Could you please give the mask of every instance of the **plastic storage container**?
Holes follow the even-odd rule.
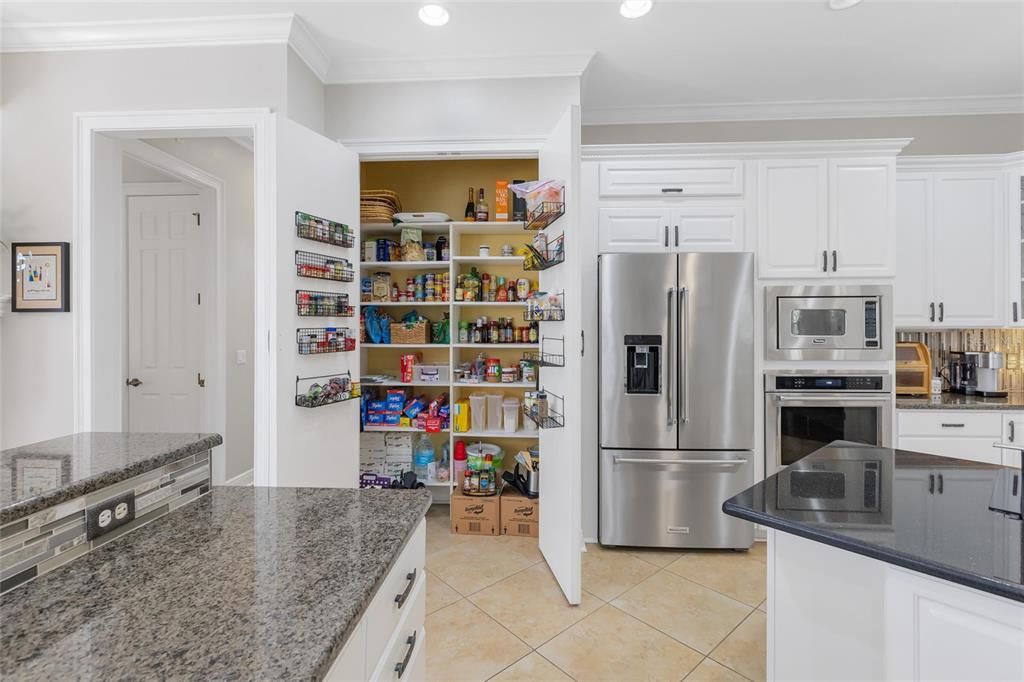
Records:
[[[467,453],[464,441],[457,441],[455,445],[453,460],[453,471],[452,476],[457,485],[462,485],[463,473],[467,468]]]
[[[489,394],[486,396],[487,406],[487,430],[495,432],[502,430],[503,412],[502,404],[503,396],[500,394]]]
[[[502,405],[504,416],[503,424],[505,432],[513,433],[517,431],[519,423],[520,402],[518,398],[512,397],[508,397],[503,400]]]
[[[495,444],[489,443],[474,443],[467,446],[467,465],[470,470],[478,470],[483,466],[486,455],[491,455],[494,467],[500,469],[503,458],[503,450]]]
[[[471,430],[483,432],[487,430],[487,395],[482,393],[475,393],[470,395],[470,406]]]

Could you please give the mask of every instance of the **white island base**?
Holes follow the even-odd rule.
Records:
[[[1024,681],[1024,603],[950,582],[777,530],[768,529],[768,680],[787,682],[798,680],[1009,680]],[[1020,571],[1020,556],[1007,558],[1011,571],[1013,560]]]

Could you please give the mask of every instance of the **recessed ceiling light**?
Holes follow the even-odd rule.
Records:
[[[428,4],[421,7],[418,13],[420,20],[427,25],[437,27],[447,24],[450,18],[449,12],[443,6],[436,4]]]
[[[624,0],[620,6],[620,14],[626,18],[633,19],[641,17],[647,14],[652,8],[653,4],[651,0]]]
[[[862,0],[829,0],[828,3],[831,10],[841,10],[850,8],[860,3]]]

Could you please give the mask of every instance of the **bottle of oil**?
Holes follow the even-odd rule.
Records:
[[[465,208],[464,217],[464,222],[474,222],[476,218],[475,217],[474,188],[469,187],[468,192],[468,200]]]
[[[477,222],[487,222],[489,219],[489,208],[485,196],[484,190],[481,186],[479,190],[478,197],[476,204],[476,213],[475,218]]]

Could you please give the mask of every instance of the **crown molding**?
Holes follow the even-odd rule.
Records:
[[[536,158],[545,142],[545,138],[523,137],[476,137],[470,138],[371,139],[367,138],[337,140],[348,149],[357,153],[363,161],[399,161],[422,160],[515,158]]]
[[[291,13],[274,14],[120,21],[52,23],[5,23],[0,26],[0,52],[6,53],[177,47],[288,44],[319,79],[324,82],[330,66],[330,58],[316,41],[303,21]]]
[[[1009,168],[1024,165],[1024,151],[1010,153],[994,154],[946,155],[934,155],[906,156],[897,158],[896,163],[897,170],[906,171],[922,170],[949,171],[1001,168]]]
[[[799,158],[887,156],[897,156],[914,138],[881,138],[875,139],[793,141],[705,143],[629,144],[599,145],[581,145],[581,159],[589,161],[630,158],[671,158],[702,157],[754,159],[773,158]]]
[[[553,54],[527,54],[515,56],[465,55],[447,57],[346,60],[332,64],[327,83],[335,84],[365,84],[369,83],[510,78],[567,77],[582,77],[594,55],[593,51],[584,52]]]
[[[1024,95],[915,98],[855,100],[789,101],[677,105],[650,105],[611,107],[583,107],[583,125],[612,125],[677,123],[719,121],[747,121],[855,118],[1024,113]]]

